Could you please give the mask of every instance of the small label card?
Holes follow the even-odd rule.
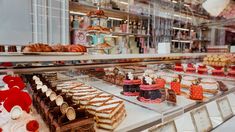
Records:
[[[224,121],[232,117],[233,115],[232,109],[227,97],[222,97],[224,98],[221,98],[217,100],[216,100],[218,108],[219,108],[220,113],[223,120]]]
[[[213,127],[211,121],[209,117],[208,111],[206,107],[207,106],[202,106],[204,107],[201,107],[191,112],[191,116],[193,121],[194,126],[197,132],[205,132],[210,131]]]
[[[176,126],[174,120],[169,122],[168,122],[161,125],[155,126],[149,129],[148,132],[177,132]]]

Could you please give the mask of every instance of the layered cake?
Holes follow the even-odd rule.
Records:
[[[223,67],[221,66],[214,66],[214,69],[212,71],[212,75],[217,76],[224,76],[225,75],[223,69]]]
[[[122,121],[125,118],[126,114],[125,107],[123,101],[117,98],[113,98],[103,104],[97,107],[96,112],[96,117],[97,125],[98,127],[110,130],[114,130]]]
[[[183,76],[181,80],[181,87],[184,88],[190,88],[192,84],[196,82],[197,80],[197,78],[192,76]]]
[[[190,63],[187,65],[186,72],[193,73],[197,72],[196,71],[196,70],[195,66],[191,63]]]
[[[206,65],[199,65],[197,70],[198,72],[198,74],[208,74],[208,69]]]
[[[141,83],[141,79],[140,81],[136,76],[135,78],[133,74],[129,72],[126,76],[126,78],[123,82],[123,91],[122,93],[127,96],[138,96],[139,94],[140,87],[139,87]]]
[[[231,77],[235,77],[235,66],[231,66],[229,71],[228,72],[228,76]]]
[[[181,63],[176,63],[174,68],[176,72],[177,71],[180,72],[184,71],[184,69]]]
[[[83,84],[83,85],[70,88],[69,91],[66,87],[67,90],[63,90],[65,93],[71,95],[75,104],[80,104],[80,107],[85,108],[90,114],[94,115],[97,123],[97,127],[103,128],[109,130],[114,130],[122,121],[125,118],[126,114],[125,108],[124,106],[124,102],[120,99],[113,97],[113,95],[106,93],[105,93],[87,85]]]
[[[148,77],[143,77],[143,80],[141,85],[140,86],[140,93],[138,99],[139,101],[147,103],[160,103],[161,101],[161,95],[162,97],[160,90],[161,89],[160,85],[156,84],[155,83],[152,78]]]

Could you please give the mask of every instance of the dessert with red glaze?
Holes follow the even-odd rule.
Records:
[[[126,78],[123,82],[123,91],[122,93],[126,96],[137,96],[139,95],[141,80],[136,77],[130,72],[127,74],[126,73]]]
[[[196,70],[195,66],[191,63],[190,63],[187,65],[186,72],[193,73],[197,72],[196,71]]]
[[[156,84],[158,84],[160,88],[164,88],[166,83],[166,82],[163,78],[159,77],[155,79]]]
[[[181,86],[180,82],[176,79],[170,83],[171,89],[178,95],[182,94],[181,93]]]
[[[190,91],[190,98],[194,100],[202,100],[203,98],[203,89],[201,85],[198,85],[198,82],[196,83],[192,85],[191,84]]]
[[[214,70],[212,70],[212,75],[217,76],[224,76],[225,75],[223,69],[222,68],[224,67],[220,66],[214,66]]]
[[[198,68],[198,74],[208,74],[208,70],[206,65],[199,65]]]
[[[228,71],[228,76],[233,77],[235,77],[235,66],[231,66],[229,72]]]
[[[184,71],[183,67],[181,63],[176,63],[175,66],[175,71],[181,72]]]
[[[161,97],[162,95],[160,91],[161,87],[162,86],[158,84],[154,84],[156,83],[152,80],[152,78],[145,76],[147,77],[143,77],[143,80],[141,85],[140,86],[140,94],[138,98],[139,101],[147,103],[160,103],[161,101]]]

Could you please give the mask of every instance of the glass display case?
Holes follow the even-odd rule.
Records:
[[[227,119],[233,115],[235,104],[231,100],[234,96],[235,86],[235,79],[233,74],[234,66],[234,54],[228,54],[203,53],[185,54],[160,54],[98,55],[63,53],[39,53],[31,54],[9,53],[3,53],[0,57],[0,62],[3,64],[9,62],[10,66],[2,65],[0,70],[2,78],[6,74],[22,77],[27,85],[27,90],[33,98],[33,104],[32,111],[28,115],[31,117],[16,119],[21,123],[25,122],[30,118],[38,120],[40,125],[39,130],[46,131],[53,131],[58,130],[62,131],[80,129],[72,126],[80,126],[85,130],[85,124],[94,124],[88,127],[90,131],[107,131],[111,130],[118,131],[153,131],[157,128],[180,131],[188,130],[190,125],[190,130],[194,131],[198,131],[206,129],[211,130],[225,121],[220,114],[223,108],[232,109],[224,115],[229,115]],[[38,87],[40,82],[47,86],[45,92],[50,89],[54,91],[57,98],[60,94],[63,98],[62,102],[71,101],[79,106],[79,109],[73,105],[72,106],[79,115],[78,120],[74,120],[66,122],[64,118],[74,117],[72,115],[57,119],[63,123],[57,126],[51,127],[49,119],[45,117],[46,113],[42,112],[43,108],[37,101],[43,98],[43,88]],[[107,114],[109,116],[104,118],[100,113],[108,111],[99,111],[103,108],[107,108],[116,112]],[[86,123],[82,125],[82,110],[87,111]],[[225,102],[228,101],[227,106],[219,109],[221,102],[217,102],[226,97]],[[203,126],[197,121],[198,118],[207,122],[207,125]],[[195,114],[199,110],[204,115],[208,115],[201,119],[201,115]],[[90,99],[87,104],[82,102],[85,97]],[[4,116],[9,122],[13,122],[8,116]],[[9,127],[9,123],[2,126],[4,128]],[[1,82],[2,89],[5,83]],[[66,123],[71,127],[65,127]],[[224,59],[229,56],[231,59]],[[218,63],[210,63],[214,61]],[[75,88],[72,90],[73,84]],[[38,93],[40,89],[42,93]],[[68,91],[66,93],[66,86]],[[181,125],[185,123],[188,125]],[[85,94],[80,96],[79,94]],[[215,109],[217,113],[214,113]],[[95,118],[89,118],[90,116]]]

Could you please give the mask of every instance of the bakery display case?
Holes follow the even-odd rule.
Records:
[[[234,55],[230,54],[202,53],[186,54],[153,54],[119,55],[95,55],[70,53],[70,54],[55,52],[50,54],[39,52],[34,54],[12,53],[3,53],[0,57],[1,64],[11,61],[11,66],[0,66],[1,77],[8,75],[21,77],[27,85],[26,90],[32,98],[32,105],[30,113],[22,113],[28,117],[21,117],[16,119],[19,123],[19,128],[25,131],[24,123],[26,124],[29,119],[34,119],[38,121],[40,131],[74,131],[72,130],[90,131],[153,131],[157,128],[161,128],[178,131],[183,130],[187,130],[189,125],[191,131],[198,131],[206,129],[210,130],[223,123],[224,119],[218,123],[213,117],[213,113],[211,109],[217,109],[217,117],[222,119],[221,113],[227,115],[226,119],[230,119],[233,114],[235,104],[230,101],[234,96],[235,88],[235,78],[231,74],[233,73]],[[9,122],[0,122],[3,129],[17,129],[9,125],[15,121],[10,118],[8,112],[3,109],[4,119]],[[222,74],[214,74],[217,69],[211,62],[221,65]],[[209,126],[201,126],[197,120],[198,118],[206,122]],[[188,126],[182,127],[183,118],[188,120]],[[225,106],[220,107],[222,101],[226,96]],[[223,113],[223,108],[232,109],[227,113]],[[7,84],[4,80],[1,84],[1,90]],[[201,111],[201,115],[197,115],[197,111]],[[231,56],[229,60],[224,56]],[[206,119],[201,119],[201,116]],[[24,111],[19,109],[20,112]]]

